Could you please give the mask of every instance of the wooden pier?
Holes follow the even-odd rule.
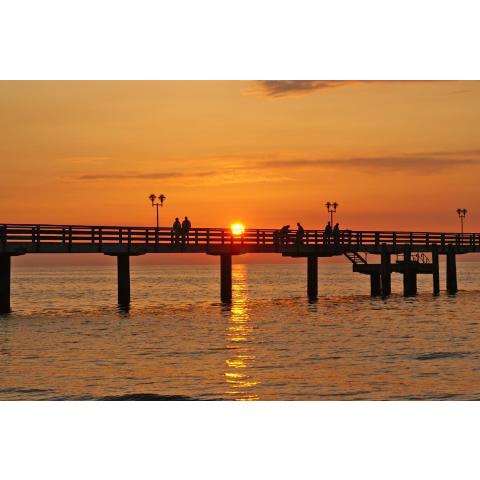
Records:
[[[0,224],[0,313],[10,312],[11,257],[28,254],[55,253],[97,253],[116,257],[118,277],[118,303],[123,306],[130,304],[130,257],[147,254],[190,253],[202,253],[220,257],[220,294],[222,301],[229,302],[232,297],[232,256],[250,253],[264,253],[279,254],[289,257],[305,257],[307,261],[307,294],[310,301],[318,297],[318,258],[344,255],[353,264],[353,271],[370,276],[371,295],[387,297],[391,292],[391,273],[403,274],[403,292],[405,296],[415,295],[417,291],[417,274],[432,274],[433,292],[436,296],[440,292],[439,257],[443,254],[446,258],[446,289],[450,294],[457,291],[456,255],[480,251],[480,233],[393,232],[389,231],[343,231],[337,236],[326,236],[323,230],[306,230],[301,242],[297,240],[295,230],[284,236],[276,229],[246,229],[240,236],[225,228],[193,228],[186,235],[174,236],[170,228],[107,226]],[[380,259],[378,263],[369,261],[372,257]],[[392,256],[397,256],[396,261],[392,261]]]

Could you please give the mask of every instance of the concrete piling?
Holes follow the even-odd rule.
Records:
[[[118,294],[118,304],[121,306],[128,306],[130,303],[130,269],[129,260],[130,256],[127,254],[121,254],[117,256],[117,272]]]
[[[452,245],[449,245],[448,251],[446,257],[446,279],[447,289],[448,293],[456,293],[458,290],[457,280],[456,259],[456,255]]]
[[[220,279],[221,301],[227,303],[232,300],[232,255],[222,254],[220,257]]]
[[[307,258],[307,294],[309,300],[316,300],[318,297],[318,257],[310,254]]]
[[[11,307],[10,302],[10,295],[11,273],[11,256],[7,254],[0,254],[0,313],[6,313],[10,312]]]
[[[417,275],[411,260],[411,250],[407,249],[404,253],[404,271],[403,278],[404,296],[412,296],[416,295],[417,291]]]
[[[370,274],[370,284],[371,296],[373,297],[380,296],[382,292],[381,285],[381,274],[377,272],[374,272]]]

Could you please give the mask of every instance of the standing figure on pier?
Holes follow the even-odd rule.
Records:
[[[178,244],[180,241],[180,236],[182,227],[178,217],[176,217],[175,221],[172,227],[172,236],[171,234],[172,243]]]
[[[185,216],[181,226],[182,234],[182,240],[184,244],[187,243],[188,243],[189,235],[189,231],[191,228],[191,223],[187,216]]]
[[[332,234],[332,228],[330,222],[328,222],[324,230],[324,235],[323,240],[325,245],[331,244],[330,243],[330,238]]]
[[[340,234],[339,223],[336,223],[333,229],[333,237],[335,246],[338,246],[340,242]]]
[[[302,225],[298,222],[297,223],[296,241],[297,245],[301,245],[303,242],[304,233],[304,229]]]

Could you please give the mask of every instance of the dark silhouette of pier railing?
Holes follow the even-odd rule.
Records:
[[[447,258],[447,290],[454,293],[457,289],[455,255],[480,251],[480,233],[411,232],[399,231],[363,231],[343,230],[337,235],[325,235],[324,230],[305,230],[303,238],[298,239],[294,230],[285,235],[276,229],[247,229],[240,235],[227,228],[191,228],[187,234],[175,234],[169,227],[100,226],[30,224],[0,224],[0,311],[8,311],[10,307],[10,295],[11,257],[25,254],[40,253],[101,253],[117,257],[119,303],[125,304],[130,302],[129,257],[151,253],[202,253],[221,256],[221,297],[227,302],[231,297],[231,256],[249,253],[278,253],[284,256],[307,258],[307,290],[310,298],[316,298],[318,291],[317,281],[318,258],[344,255],[353,263],[353,270],[370,276],[372,295],[390,295],[390,276],[393,271],[404,275],[404,294],[409,295],[416,294],[416,274],[433,274],[434,294],[439,292],[438,256],[445,254]],[[380,255],[380,263],[369,263],[365,254]],[[391,262],[391,254],[403,257],[395,263]]]
[[[341,231],[336,239],[333,235],[325,236],[324,230],[305,230],[305,234],[301,242],[297,242],[295,230],[290,231],[286,238],[281,238],[277,229],[246,229],[242,235],[236,235],[228,228],[192,228],[186,238],[175,238],[170,228],[108,226],[2,224],[0,228],[0,250],[11,249],[21,251],[22,247],[26,249],[25,253],[33,253],[43,249],[60,252],[66,249],[76,250],[76,247],[96,246],[92,251],[104,251],[100,247],[104,246],[107,252],[112,245],[125,247],[132,246],[140,246],[147,247],[145,252],[154,251],[155,246],[171,248],[199,246],[267,247],[273,252],[284,247],[300,246],[302,251],[305,247],[316,247],[328,254],[332,253],[332,247],[341,247],[347,250],[352,249],[358,251],[373,252],[372,247],[379,247],[385,243],[393,252],[398,246],[398,252],[402,252],[404,246],[410,246],[413,251],[431,251],[433,244],[443,249],[452,244],[461,254],[470,251],[480,251],[480,233],[456,233],[385,231],[355,231],[349,230]]]

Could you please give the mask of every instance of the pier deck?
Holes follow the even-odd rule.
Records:
[[[307,291],[310,299],[316,299],[318,290],[318,258],[345,255],[353,264],[353,271],[369,275],[371,279],[371,294],[388,296],[390,292],[390,276],[393,271],[404,275],[404,295],[416,294],[416,274],[432,274],[435,294],[439,293],[438,266],[439,255],[447,255],[447,290],[452,293],[457,290],[456,267],[456,255],[480,252],[480,233],[407,232],[403,231],[359,231],[345,230],[336,236],[326,236],[323,230],[306,230],[300,242],[296,237],[296,230],[283,237],[276,229],[246,229],[241,235],[235,235],[229,228],[192,228],[186,235],[174,235],[169,227],[98,226],[27,224],[0,224],[0,312],[10,311],[10,295],[11,257],[26,254],[57,253],[99,253],[118,257],[118,302],[126,305],[130,302],[130,278],[129,257],[147,254],[198,253],[221,256],[221,297],[223,301],[231,300],[231,257],[236,255],[262,253],[280,254],[284,256],[307,258]],[[417,262],[413,256],[428,254],[431,258],[425,263]],[[366,255],[379,255],[381,263],[368,263]],[[391,262],[391,255],[402,255],[404,259],[395,263]]]

